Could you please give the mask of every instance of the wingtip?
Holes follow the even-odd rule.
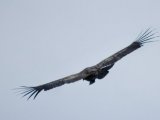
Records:
[[[143,44],[153,42],[160,41],[158,40],[152,40],[159,37],[160,37],[158,34],[159,34],[156,30],[155,28],[149,28],[139,34],[136,40],[134,41],[140,44],[140,46],[143,46]]]
[[[32,87],[24,86],[20,86],[20,87],[13,89],[15,90],[19,90],[17,91],[21,94],[19,95],[22,95],[22,98],[28,96],[30,96],[26,99],[28,100],[32,97],[33,97],[33,101],[37,96],[43,89],[41,86]]]

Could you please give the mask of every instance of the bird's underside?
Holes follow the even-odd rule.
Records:
[[[114,63],[112,64],[107,65],[109,66],[105,66],[100,69],[95,70],[95,73],[92,74],[82,79],[88,81],[89,81],[89,83],[90,85],[94,83],[95,81],[95,79],[102,79],[109,73],[109,69],[111,69],[113,67]]]
[[[85,68],[85,69],[78,73],[62,78],[45,84],[37,86],[31,87],[22,86],[19,88],[18,88],[23,96],[23,97],[29,95],[28,99],[34,96],[34,100],[38,94],[43,90],[46,91],[63,85],[66,84],[72,83],[82,79],[88,81],[90,85],[94,83],[96,79],[103,79],[109,72],[109,71],[113,66],[116,62],[128,54],[132,52],[141,47],[145,43],[154,42],[151,40],[159,36],[154,35],[156,34],[153,30],[149,29],[147,29],[147,30],[140,34],[134,42],[125,48],[121,50],[116,53],[105,59],[99,63],[93,66]]]

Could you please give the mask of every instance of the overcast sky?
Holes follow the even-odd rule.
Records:
[[[40,93],[36,100],[32,100],[27,101],[19,95],[12,89],[23,85],[30,86],[38,85],[52,81],[80,71],[86,67],[94,65],[112,54],[125,47],[135,40],[139,32],[149,27],[153,27],[160,31],[160,0],[0,0],[0,82],[0,119],[3,120],[99,120],[160,120],[160,42],[148,44],[136,51],[130,54],[118,62],[110,71],[109,75],[102,80],[96,80],[96,84],[89,86],[87,81],[81,81],[48,91]]]

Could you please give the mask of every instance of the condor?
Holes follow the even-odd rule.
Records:
[[[109,72],[109,68],[110,70],[116,62],[128,54],[136,50],[141,47],[146,43],[153,42],[152,39],[153,39],[160,36],[158,36],[154,35],[156,34],[153,30],[149,28],[150,29],[148,29],[140,34],[135,41],[128,46],[114,54],[95,65],[90,67],[88,67],[78,73],[74,74],[68,76],[51,82],[44,84],[36,86],[30,87],[24,86],[20,86],[22,87],[18,88],[23,95],[23,97],[28,95],[29,96],[28,99],[32,97],[33,96],[34,100],[38,94],[43,90],[45,91],[58,87],[63,86],[61,85],[72,83],[80,80],[84,80],[89,81],[89,84],[93,84],[94,83],[96,79],[101,79],[105,77]]]

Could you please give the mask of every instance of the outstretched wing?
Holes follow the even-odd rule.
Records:
[[[34,100],[38,94],[43,90],[46,91],[56,87],[63,86],[61,85],[72,83],[82,79],[86,79],[86,77],[90,77],[90,75],[97,75],[97,71],[101,70],[97,77],[99,79],[100,79],[104,78],[110,68],[113,67],[114,63],[116,62],[128,54],[132,52],[141,47],[145,43],[154,42],[150,40],[160,36],[155,36],[155,34],[152,29],[147,29],[146,31],[139,35],[135,41],[132,44],[116,53],[105,59],[96,65],[89,67],[85,69],[79,73],[71,75],[55,81],[41,85],[32,87],[29,87],[23,86],[18,89],[22,90],[22,92],[23,96],[25,96],[29,95],[28,99],[33,96],[34,96]],[[109,67],[109,68],[107,67],[108,65]]]
[[[121,50],[107,58],[102,61],[96,65],[96,66],[100,68],[107,65],[112,64],[113,64],[125,56],[141,47],[142,46],[146,43],[155,42],[151,40],[157,37],[160,37],[155,35],[157,33],[153,31],[155,30],[153,30],[149,28],[150,29],[148,29],[139,35],[135,41],[131,44],[125,48]]]
[[[81,71],[80,73],[75,74],[65,77],[61,79],[57,80],[41,85],[32,87],[22,86],[19,88],[17,89],[20,89],[21,94],[23,94],[23,97],[29,95],[28,99],[33,96],[34,96],[34,100],[38,94],[43,90],[46,91],[51,89],[54,88],[61,86],[65,84],[67,84],[75,82],[81,79],[82,79],[83,75]],[[22,89],[22,93],[21,91]]]

